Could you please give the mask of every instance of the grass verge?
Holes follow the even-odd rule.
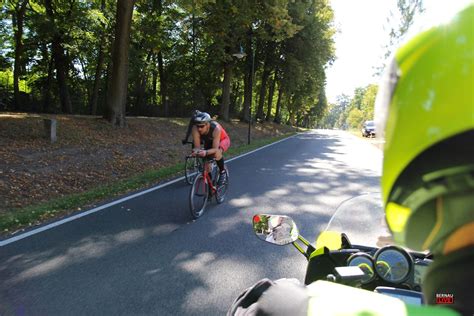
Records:
[[[350,129],[346,131],[348,132],[359,138],[365,138],[361,136],[361,131],[357,129]]]
[[[136,176],[94,188],[85,192],[68,195],[43,203],[22,208],[9,210],[4,214],[0,214],[0,233],[7,235],[16,232],[24,228],[41,224],[44,222],[59,218],[77,211],[81,211],[86,208],[90,208],[96,204],[111,199],[120,195],[146,188],[159,182],[176,177],[183,174],[184,163],[180,162],[172,166],[156,170],[147,171]],[[226,154],[226,159],[231,158],[264,146],[295,134],[296,133],[289,133],[287,134],[270,138],[255,140],[249,145],[244,145],[237,147],[231,147]]]

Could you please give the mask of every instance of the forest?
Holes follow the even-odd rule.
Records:
[[[101,116],[117,126],[125,126],[127,116],[151,116],[170,117],[189,116],[194,109],[207,111],[221,120],[239,119],[243,121],[270,121],[314,128],[327,110],[325,91],[326,69],[335,60],[333,13],[328,0],[176,0],[3,0],[0,14],[0,111],[90,115]]]

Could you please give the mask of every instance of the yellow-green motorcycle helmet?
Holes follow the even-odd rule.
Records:
[[[464,224],[474,222],[474,7],[472,3],[459,13],[448,23],[434,27],[416,36],[398,50],[384,75],[376,101],[376,114],[377,134],[385,140],[383,168],[381,183],[387,223],[397,243],[418,250],[429,249],[435,253],[441,251],[446,237]]]

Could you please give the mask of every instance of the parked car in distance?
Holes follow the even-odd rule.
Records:
[[[365,137],[375,137],[375,125],[374,121],[368,121],[364,122],[362,130],[362,136]]]

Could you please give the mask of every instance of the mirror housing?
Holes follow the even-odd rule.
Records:
[[[294,221],[290,217],[286,216],[263,214],[258,214],[253,216],[253,227],[254,231],[258,238],[267,242],[278,245],[286,245],[295,242],[299,236],[299,232],[297,227]]]

